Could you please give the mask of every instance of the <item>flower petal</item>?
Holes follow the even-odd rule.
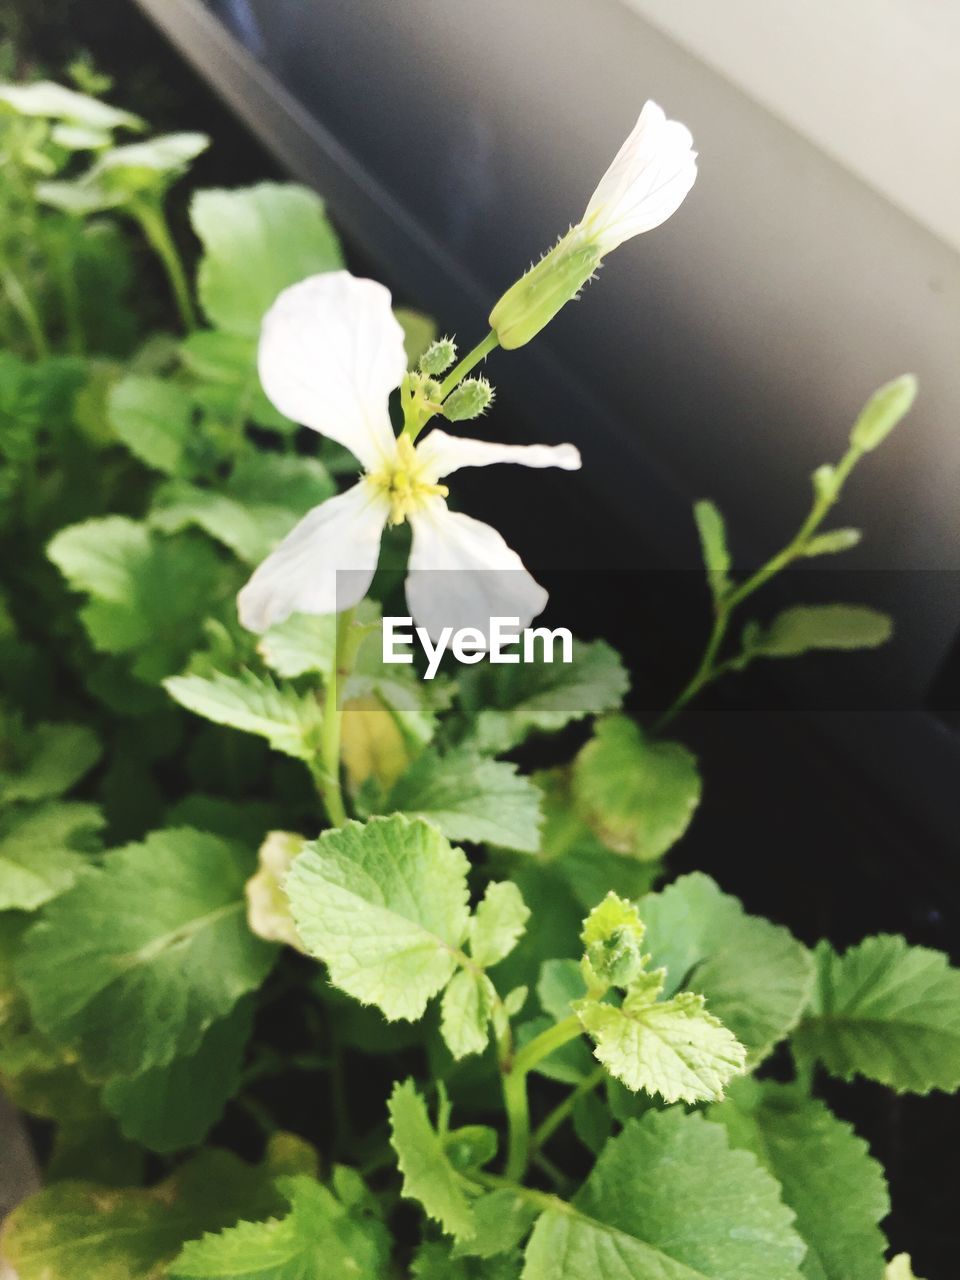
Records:
[[[632,236],[651,230],[667,220],[679,207],[692,187],[697,176],[696,153],[692,149],[692,135],[683,124],[667,119],[662,109],[654,102],[647,101],[634,128],[600,182],[587,207],[581,226],[606,254]]]
[[[327,615],[349,608],[364,597],[376,570],[382,531],[389,513],[389,501],[362,479],[356,486],[312,509],[258,568],[238,595],[238,609],[241,625],[258,634],[296,612]]]
[[[410,517],[413,535],[406,586],[407,602],[414,620],[436,641],[445,626],[457,630],[473,626],[488,637],[492,617],[518,617],[520,628],[527,626],[544,608],[549,596],[524,567],[520,559],[494,528],[463,513],[449,511],[444,500],[437,498]]]
[[[380,284],[339,271],[311,277],[283,291],[264,319],[259,346],[259,374],[266,394],[280,413],[345,445],[369,471],[392,453],[394,437],[387,408],[389,394],[399,385],[407,366],[402,329],[392,313],[390,292]]]
[[[418,445],[416,451],[418,460],[426,466],[430,475],[437,480],[465,466],[485,466],[500,462],[515,463],[534,468],[558,467],[567,470],[577,470],[582,466],[579,451],[571,443],[557,446],[533,445],[512,445],[453,436],[436,428]]]

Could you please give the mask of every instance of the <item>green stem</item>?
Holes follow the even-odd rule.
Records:
[[[543,1032],[525,1045],[516,1053],[509,1070],[504,1073],[502,1082],[508,1129],[508,1150],[504,1177],[514,1181],[521,1181],[528,1166],[530,1146],[530,1123],[527,1075],[544,1058],[581,1034],[581,1025],[577,1015],[571,1015]]]
[[[538,1152],[571,1115],[581,1099],[591,1094],[605,1080],[606,1074],[604,1067],[599,1067],[588,1076],[560,1103],[550,1112],[533,1133],[531,1144],[533,1152]]]
[[[491,330],[486,337],[461,359],[443,381],[440,387],[440,401],[444,400],[472,369],[499,345],[499,341],[495,332]]]
[[[57,275],[64,307],[64,316],[68,339],[69,348],[72,354],[81,356],[85,353],[86,342],[82,318],[81,302],[72,258],[65,252],[60,258],[57,265]]]
[[[21,280],[7,265],[2,268],[2,278],[3,286],[11,305],[22,321],[35,352],[37,358],[42,359],[50,355],[50,346],[37,308]]]
[[[655,728],[659,730],[668,725],[695,696],[729,668],[729,663],[717,663],[717,658],[727,635],[733,612],[748,598],[797,559],[804,555],[807,545],[837,501],[843,486],[853,468],[862,456],[862,449],[852,444],[835,468],[829,485],[816,494],[808,515],[792,539],[752,575],[737,586],[730,589],[716,601],[714,622],[703,656],[691,679],[667,710],[656,723]]]
[[[337,631],[332,662],[326,685],[318,767],[314,769],[314,776],[332,827],[342,827],[347,820],[340,777],[340,757],[342,714],[340,703],[340,682],[350,675],[363,630],[354,627],[355,609],[351,608],[337,615]]]
[[[162,204],[151,200],[138,200],[131,205],[131,212],[139,223],[148,242],[159,258],[166,272],[184,329],[189,333],[198,327],[198,321],[185,269],[174,239]]]

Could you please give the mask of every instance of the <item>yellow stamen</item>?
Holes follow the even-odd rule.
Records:
[[[401,524],[414,512],[424,506],[431,497],[446,497],[449,491],[446,486],[428,481],[425,477],[426,468],[417,458],[415,446],[408,436],[402,435],[398,438],[396,459],[368,476],[369,481],[390,500],[390,514],[387,521],[392,527]]]

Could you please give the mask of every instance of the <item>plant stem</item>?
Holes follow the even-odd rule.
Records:
[[[440,387],[440,400],[445,399],[450,393],[474,367],[499,345],[499,341],[495,332],[491,330],[483,340],[479,343],[461,359],[443,381]]]
[[[350,674],[362,634],[353,636],[355,609],[351,608],[337,615],[337,628],[333,656],[326,684],[324,709],[321,730],[319,767],[312,771],[332,826],[341,827],[347,820],[340,777],[340,756],[342,713],[340,702],[340,682]]]
[[[733,613],[743,602],[794,561],[804,555],[806,547],[839,497],[844,483],[864,452],[860,447],[852,444],[833,471],[830,483],[816,492],[810,511],[795,535],[785,546],[742,583],[730,589],[715,602],[715,615],[712,630],[699,665],[688,683],[655,725],[657,731],[668,725],[697,694],[727,669],[727,664],[716,661],[727,634]]]
[[[531,1144],[533,1152],[538,1152],[561,1126],[572,1114],[578,1102],[593,1092],[605,1079],[606,1073],[604,1067],[599,1067],[574,1088],[568,1096],[551,1111],[533,1133]]]
[[[70,350],[72,354],[81,356],[85,353],[86,343],[83,325],[80,297],[73,262],[67,253],[64,253],[57,265],[57,273],[64,309],[64,316]]]
[[[185,269],[170,228],[163,206],[159,201],[147,200],[138,200],[131,205],[131,212],[139,223],[148,242],[159,258],[166,272],[184,329],[189,333],[198,327],[198,321]]]
[[[581,1026],[577,1015],[572,1015],[546,1030],[525,1045],[517,1052],[508,1071],[504,1072],[502,1082],[508,1129],[508,1150],[504,1177],[519,1182],[525,1174],[529,1159],[530,1141],[530,1120],[527,1087],[527,1075],[540,1061],[558,1048],[581,1034]]]
[[[21,319],[33,346],[36,357],[42,359],[50,355],[50,346],[38,310],[21,280],[7,265],[2,268],[2,278],[3,286],[11,305]]]

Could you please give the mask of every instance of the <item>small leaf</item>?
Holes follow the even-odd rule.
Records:
[[[326,675],[330,670],[336,645],[337,615],[315,615],[293,614],[285,622],[270,628],[260,639],[257,646],[258,651],[268,666],[282,677],[291,678],[314,672]]]
[[[0,816],[0,910],[18,909],[30,912],[69,888],[88,862],[83,854],[91,849],[91,839],[103,827],[105,820],[99,809],[92,805],[75,803],[53,803],[30,809],[19,809]]]
[[[521,1259],[514,1249],[507,1255],[488,1260],[469,1256],[460,1256],[458,1252],[452,1252],[446,1244],[429,1242],[420,1245],[413,1260],[411,1274],[412,1280],[520,1280]]]
[[[831,1073],[847,1080],[858,1074],[902,1092],[927,1093],[936,1088],[953,1093],[960,1085],[960,970],[950,966],[946,954],[926,948],[909,946],[901,936],[882,935],[866,939],[840,956],[824,941],[816,949],[818,976],[811,1008],[795,1034],[796,1049],[805,1057],[819,1059]]]
[[[440,1223],[444,1231],[458,1239],[468,1239],[476,1233],[472,1209],[454,1169],[447,1156],[442,1142],[430,1122],[426,1106],[411,1080],[395,1084],[388,1106],[391,1129],[391,1142],[397,1154],[400,1171],[403,1177],[402,1193],[405,1197],[418,1200],[429,1217]]]
[[[596,715],[619,708],[630,682],[619,655],[601,640],[590,643],[574,641],[572,663],[523,663],[516,665],[485,664],[468,669],[459,680],[459,696],[469,727],[469,742],[479,750],[492,754],[502,754],[526,739],[532,731],[549,732],[589,715]]]
[[[253,933],[266,940],[291,946],[300,951],[304,950],[295,926],[283,885],[293,863],[306,846],[306,840],[302,836],[283,831],[271,831],[261,845],[258,856],[259,869],[246,885],[248,923]]]
[[[175,475],[181,472],[192,438],[192,405],[186,392],[168,379],[129,374],[113,386],[108,395],[108,416],[115,433],[131,452],[144,463],[168,475]]]
[[[490,843],[512,850],[534,852],[539,848],[540,794],[534,783],[519,775],[516,765],[491,760],[472,750],[461,748],[444,755],[432,749],[424,751],[396,783],[383,807],[385,811],[400,811],[432,821],[451,839]]]
[[[283,289],[317,273],[339,269],[343,264],[339,243],[325,215],[323,202],[309,189],[292,184],[265,183],[239,190],[206,190],[195,194],[191,208],[191,221],[205,251],[198,274],[198,292],[203,309],[212,323],[226,332],[257,338],[263,316]]]
[[[699,802],[701,786],[695,758],[680,743],[653,741],[635,723],[619,715],[599,722],[593,739],[583,747],[575,760],[572,777],[573,793],[580,816],[607,846],[622,854],[646,861],[658,859],[684,834]]]
[[[751,655],[773,658],[795,657],[816,649],[832,649],[847,650],[878,647],[890,638],[893,628],[888,615],[868,607],[838,604],[791,607],[778,614],[769,626],[752,639],[749,650]]]
[[[802,555],[808,558],[826,554],[836,554],[852,548],[858,545],[863,537],[860,529],[850,528],[843,528],[826,532],[815,536],[808,540],[803,546]]]
[[[286,1215],[263,1222],[241,1222],[217,1235],[205,1235],[202,1239],[187,1243],[169,1269],[170,1280],[204,1280],[215,1277],[221,1280],[308,1280],[325,1275],[362,1280],[382,1280],[389,1266],[390,1239],[382,1223],[371,1216],[351,1211],[333,1192],[310,1177],[300,1175],[277,1178],[277,1188],[290,1205]]]
[[[56,797],[67,791],[96,764],[100,757],[102,749],[94,733],[88,727],[64,723],[40,723],[27,730],[17,719],[5,725],[0,721],[0,756],[4,764],[0,768],[0,802],[33,801]]]
[[[884,1280],[921,1280],[914,1273],[910,1256],[905,1253],[897,1254],[888,1264],[884,1274]]]
[[[880,445],[912,408],[918,389],[917,381],[914,375],[905,374],[879,388],[869,400],[851,430],[850,441],[852,445],[864,451],[871,451]]]
[[[483,1052],[489,1040],[489,1024],[492,1012],[495,992],[488,977],[470,970],[461,970],[453,976],[446,988],[441,1003],[441,1033],[453,1057],[459,1060],[466,1056]]]
[[[196,1050],[211,1023],[228,1015],[241,996],[261,984],[273,962],[275,950],[248,932],[242,889],[252,865],[246,849],[187,827],[152,833],[144,841],[107,854],[100,869],[85,871],[70,891],[51,902],[26,939],[17,972],[37,1025],[55,1043],[74,1052],[90,1079],[136,1075]]]
[[[622,1133],[609,1142],[570,1206],[561,1201],[540,1216],[526,1250],[525,1280],[714,1280],[800,1280],[799,1266],[805,1249],[792,1227],[793,1214],[780,1202],[779,1186],[749,1152],[731,1150],[722,1128],[678,1107],[664,1112],[649,1112],[641,1120],[628,1120]]]
[[[145,127],[144,121],[131,113],[117,109],[97,99],[49,81],[39,81],[29,84],[9,84],[0,86],[0,100],[21,116],[66,121],[100,131],[121,128],[139,130]]]
[[[728,1099],[708,1112],[711,1119],[725,1124],[733,1148],[750,1150],[781,1185],[784,1203],[797,1214],[796,1227],[808,1246],[801,1272],[809,1280],[876,1280],[882,1270],[886,1243],[878,1225],[891,1209],[883,1170],[851,1127],[834,1116],[820,1100],[799,1097],[789,1086],[751,1080],[734,1081]]]
[[[164,686],[172,698],[187,709],[216,723],[264,737],[273,749],[298,759],[309,761],[314,758],[321,721],[321,708],[315,699],[288,686],[278,686],[267,677],[259,677],[250,672],[244,672],[239,676],[228,676],[217,673],[209,678],[193,675],[175,677],[164,680]]]
[[[524,902],[519,888],[512,882],[489,883],[471,922],[470,939],[471,954],[476,964],[484,968],[495,965],[511,952],[524,931],[530,912]]]
[[[323,833],[296,861],[285,885],[299,933],[309,952],[327,964],[331,983],[364,1003],[374,1003],[389,1020],[420,1018],[429,999],[441,991],[458,967],[453,952],[461,947],[468,933],[467,860],[460,850],[452,848],[440,832],[426,822],[399,816],[373,819],[365,824],[350,821],[343,828]]]
[[[694,504],[694,513],[699,534],[704,565],[706,569],[711,592],[714,600],[720,600],[730,588],[731,557],[727,544],[726,531],[723,516],[714,503],[704,500]]]

